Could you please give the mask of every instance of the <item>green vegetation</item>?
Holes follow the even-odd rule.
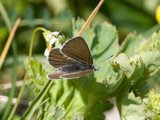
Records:
[[[74,36],[80,31],[85,22],[81,17],[85,18],[89,15],[98,2],[96,1],[90,5],[90,1],[84,1],[84,3],[77,1],[78,5],[76,9],[75,2],[70,1],[67,3],[63,0],[63,4],[58,3],[58,0],[45,2],[47,5],[44,6],[44,1],[31,1],[16,2],[12,1],[9,2],[5,1],[1,1],[0,12],[2,13],[0,27],[1,34],[0,41],[0,50],[2,51],[10,31],[12,22],[21,14],[23,17],[16,33],[7,57],[1,69],[0,78],[0,95],[8,96],[9,101],[5,102],[0,98],[0,119],[4,120],[9,119],[17,120],[20,119],[29,120],[33,119],[44,120],[83,120],[104,120],[110,113],[114,118],[117,114],[123,120],[160,120],[160,92],[159,94],[160,79],[160,26],[156,24],[153,16],[153,12],[149,12],[149,8],[145,7],[142,9],[141,5],[147,5],[147,0],[142,1],[145,3],[137,1],[133,2],[129,0],[117,1],[119,0],[108,1],[106,0],[98,14],[91,25],[85,30],[82,36],[86,41],[93,56],[94,64],[101,69],[93,73],[88,76],[77,79],[65,80],[54,80],[50,81],[46,78],[47,74],[53,71],[44,54],[46,47],[47,35],[52,31],[59,31],[62,36],[60,40],[56,42],[54,47],[61,47],[65,41]],[[8,80],[13,86],[8,90],[4,86]],[[117,109],[117,112],[114,111],[107,114],[115,105]],[[23,78],[23,81],[19,88],[16,83]],[[12,102],[13,98],[16,98],[17,102],[12,107]],[[24,103],[30,104],[23,108]],[[116,102],[114,103],[112,98],[116,98]],[[74,15],[81,16],[75,19]],[[30,52],[28,56],[29,46],[30,48]],[[9,9],[3,9],[4,6]],[[30,45],[31,38],[33,40]],[[112,55],[113,57],[106,59]],[[38,26],[43,26],[43,28]],[[17,111],[19,110],[23,113]]]

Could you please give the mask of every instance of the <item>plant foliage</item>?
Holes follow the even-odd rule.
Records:
[[[147,95],[151,88],[148,84],[148,81],[154,81],[158,78],[160,70],[160,32],[156,31],[145,34],[141,34],[131,33],[127,36],[124,42],[120,46],[118,43],[118,33],[115,27],[110,24],[105,22],[94,26],[90,26],[83,35],[83,37],[86,41],[92,53],[95,65],[101,69],[88,76],[77,79],[67,80],[55,80],[49,81],[46,77],[47,74],[53,70],[48,64],[47,60],[43,63],[33,58],[27,61],[26,62],[26,74],[25,78],[30,81],[30,85],[36,95],[36,96],[23,116],[24,119],[30,119],[37,109],[38,111],[37,119],[42,120],[58,120],[63,119],[68,120],[72,119],[77,120],[104,120],[105,116],[104,112],[110,109],[114,105],[107,99],[114,97],[116,98],[116,103],[122,120],[136,120],[134,119],[143,120],[155,115],[155,118],[159,118],[159,113],[160,107],[158,103],[159,98],[150,96],[159,96],[159,94],[154,93]],[[73,21],[73,36],[75,36],[85,22],[81,19],[77,19],[79,20]],[[107,60],[105,59],[108,57],[112,55],[115,55],[111,58]],[[150,112],[152,114],[145,115]]]

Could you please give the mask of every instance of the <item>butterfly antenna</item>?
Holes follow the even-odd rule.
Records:
[[[115,55],[112,55],[102,61],[98,63],[100,64],[104,62],[104,61],[109,59]],[[93,66],[95,67],[95,71],[99,70],[101,68],[96,66],[98,65]]]
[[[98,64],[100,64],[114,56],[115,55],[112,55],[107,58],[103,60]]]

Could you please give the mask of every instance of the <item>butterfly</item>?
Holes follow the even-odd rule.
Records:
[[[94,66],[93,63],[93,59],[86,42],[85,41],[82,37],[78,36],[78,37],[71,38],[71,39],[64,43],[65,44],[61,47],[63,48],[52,48],[50,52],[49,53],[48,60],[50,64],[55,70],[54,72],[48,75],[48,78],[51,79],[59,79],[66,78],[68,79],[79,78],[83,76],[85,76],[90,73],[97,70]]]

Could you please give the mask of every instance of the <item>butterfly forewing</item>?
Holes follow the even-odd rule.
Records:
[[[62,53],[61,53],[59,48],[54,48],[50,51],[48,59],[50,64],[55,68],[57,68],[67,65],[72,64],[76,64],[79,62],[73,59],[68,57]]]
[[[80,62],[88,64],[93,64],[93,59],[90,52],[88,47],[85,41],[82,37],[75,37],[65,43],[62,49],[62,52],[69,57],[74,59]]]

